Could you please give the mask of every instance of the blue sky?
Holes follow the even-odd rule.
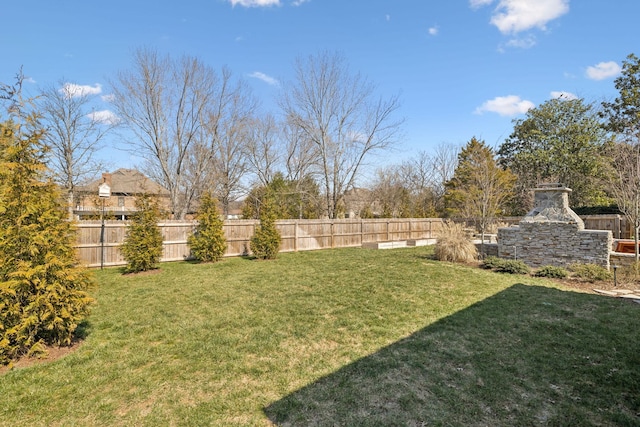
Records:
[[[183,54],[194,55],[218,70],[225,65],[250,83],[264,110],[276,112],[274,98],[292,76],[294,59],[326,51],[337,51],[346,58],[353,72],[360,72],[377,85],[380,95],[400,94],[405,138],[386,162],[398,162],[445,143],[462,145],[475,135],[496,148],[512,130],[512,120],[561,92],[596,102],[616,95],[613,81],[628,53],[640,54],[640,31],[636,25],[640,12],[640,1],[630,0],[240,0],[127,1],[29,0],[21,2],[7,2],[2,8],[0,82],[10,83],[21,66],[32,90],[62,81],[82,86],[96,95],[96,109],[108,116],[108,81],[116,72],[130,67],[133,50],[146,46],[177,57]],[[117,167],[135,167],[135,160],[113,149],[102,154]]]

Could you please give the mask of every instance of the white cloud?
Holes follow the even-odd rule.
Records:
[[[256,71],[250,74],[249,73],[249,77],[255,78],[263,81],[270,85],[275,86],[279,85],[279,81],[276,79],[261,72]]]
[[[388,23],[391,19],[391,15],[390,14],[387,14],[385,15],[385,19]]]
[[[536,45],[537,41],[535,35],[529,35],[522,38],[516,38],[509,40],[506,44],[507,47],[514,48],[528,49]]]
[[[308,2],[312,1],[310,0],[294,0],[291,4],[296,7]]]
[[[439,28],[437,26],[433,26],[428,29],[428,33],[433,36],[437,35],[439,31]]]
[[[70,98],[91,95],[96,95],[102,93],[102,88],[100,84],[95,84],[94,86],[84,85],[79,85],[71,83],[65,83],[59,91],[65,96]]]
[[[104,124],[114,125],[118,123],[119,119],[116,114],[109,110],[103,110],[99,111],[95,111],[87,115],[92,121]]]
[[[116,98],[115,97],[113,94],[107,94],[109,95],[105,95],[101,96],[102,101],[107,102],[114,102],[112,101]]]
[[[621,67],[617,63],[613,61],[607,62],[601,62],[593,66],[587,67],[586,74],[589,79],[596,80],[601,80],[615,76],[620,73]]]
[[[276,6],[280,6],[280,0],[228,0],[231,4],[233,6],[239,5],[245,7],[261,7]]]
[[[494,1],[492,0],[470,0],[470,6],[473,8],[477,8],[491,4]]]
[[[504,97],[497,97],[491,100],[485,102],[475,110],[474,114],[482,114],[485,112],[493,112],[503,116],[512,116],[525,113],[530,109],[536,107],[531,101],[523,100],[518,96],[514,95],[509,95]]]
[[[498,0],[497,5],[493,12],[490,22],[494,25],[504,34],[514,34],[535,28],[546,29],[546,24],[551,21],[563,15],[569,11],[569,0]],[[495,0],[470,0],[470,7],[477,8],[492,4]]]
[[[577,100],[578,96],[570,92],[560,91],[552,91],[550,94],[553,99],[572,100]]]

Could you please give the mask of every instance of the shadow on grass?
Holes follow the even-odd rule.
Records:
[[[516,284],[506,290],[424,328],[408,337],[338,370],[264,408],[264,412],[271,421],[281,426],[393,426],[462,425],[640,425],[640,307],[628,301],[535,286]]]

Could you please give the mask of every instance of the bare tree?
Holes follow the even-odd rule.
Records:
[[[135,153],[146,160],[146,173],[169,190],[172,211],[175,218],[182,219],[189,210],[194,197],[202,190],[195,184],[204,180],[199,178],[207,170],[211,160],[203,140],[207,135],[203,127],[209,118],[209,112],[215,97],[215,87],[219,80],[215,72],[196,58],[185,56],[178,61],[168,57],[160,57],[154,50],[140,49],[134,53],[133,70],[118,73],[116,82],[112,84],[114,97],[113,104],[118,115],[136,137],[130,143]]]
[[[447,192],[445,197],[451,213],[466,218],[473,218],[484,242],[485,233],[489,225],[495,222],[495,218],[502,213],[507,202],[512,196],[516,177],[510,170],[502,168],[497,164],[493,150],[482,141],[473,137],[460,152],[458,158],[458,163],[453,176],[446,184]]]
[[[336,54],[323,53],[304,60],[298,60],[295,66],[296,80],[289,85],[281,100],[281,106],[286,116],[301,133],[302,138],[311,141],[317,150],[319,171],[325,195],[327,215],[331,218],[337,217],[345,191],[352,188],[366,161],[373,153],[391,147],[396,141],[402,122],[392,117],[399,107],[399,100],[395,96],[388,99],[374,99],[374,86],[359,74],[351,74],[344,59]]]
[[[267,186],[272,181],[275,174],[281,161],[282,154],[279,129],[275,120],[270,114],[263,117],[253,119],[249,124],[247,145],[246,147],[247,159],[250,165],[259,185]]]
[[[104,138],[115,125],[115,117],[108,114],[102,115],[92,109],[90,105],[95,94],[90,93],[87,87],[61,81],[55,86],[50,86],[44,89],[38,100],[43,123],[46,128],[45,141],[49,148],[47,163],[55,181],[61,185],[67,192],[69,216],[73,218],[74,195],[76,186],[98,174],[103,168],[103,163],[98,160],[95,155],[100,149]]]
[[[247,147],[251,137],[251,126],[254,121],[253,117],[257,104],[248,87],[244,81],[234,81],[231,72],[225,68],[222,73],[221,82],[215,96],[215,104],[209,113],[206,127],[208,135],[213,164],[208,180],[209,184],[214,187],[214,194],[221,203],[225,217],[229,212],[230,203],[242,194],[245,190],[242,184],[242,179],[246,176],[249,166],[247,155]]]
[[[613,147],[612,160],[612,166],[609,176],[608,188],[616,201],[619,209],[634,227],[635,257],[637,262],[639,257],[638,250],[638,244],[640,229],[640,142],[636,142],[632,144],[624,142],[620,142]]]
[[[452,178],[457,164],[458,147],[448,144],[440,144],[432,155],[424,151],[418,152],[416,156],[409,160],[403,162],[400,166],[398,172],[401,180],[412,194],[414,215],[431,215],[444,214],[444,205],[445,183]]]
[[[376,204],[379,208],[378,214],[382,217],[387,218],[395,218],[408,217],[412,216],[412,205],[415,200],[413,198],[414,194],[411,190],[411,181],[404,180],[403,173],[403,165],[398,166],[392,165],[377,169],[373,184],[371,194],[372,199],[370,205]]]

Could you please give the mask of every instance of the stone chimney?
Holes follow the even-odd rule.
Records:
[[[576,224],[579,230],[584,230],[584,222],[573,210],[569,208],[568,198],[569,194],[572,190],[559,183],[551,183],[549,184],[543,184],[538,188],[534,189],[534,209],[529,212],[521,221],[521,223],[557,223]]]

